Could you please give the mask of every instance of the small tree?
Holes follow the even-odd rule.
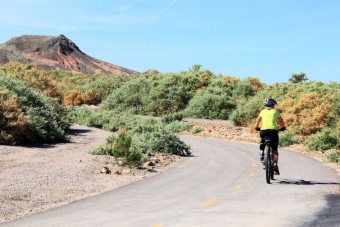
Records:
[[[305,73],[301,72],[302,73],[293,73],[289,79],[290,82],[295,83],[300,83],[308,80],[308,78]]]
[[[202,66],[203,65],[198,64],[194,64],[190,70],[191,70],[195,72],[199,72]]]

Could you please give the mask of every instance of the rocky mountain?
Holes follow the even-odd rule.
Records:
[[[105,62],[94,58],[82,52],[76,44],[66,37],[62,35],[56,37],[52,36],[42,36],[24,35],[19,37],[15,37],[4,43],[0,44],[0,65],[12,61],[14,61],[25,64],[34,64],[38,69],[51,70],[57,69],[78,72],[94,74],[102,73],[107,74],[132,74],[136,73],[135,71]]]

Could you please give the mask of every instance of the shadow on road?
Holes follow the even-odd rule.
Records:
[[[313,219],[302,224],[301,226],[323,226],[332,227],[330,226],[338,227],[340,222],[340,194],[333,194],[325,196],[325,198],[327,202],[327,206],[316,214]]]
[[[68,134],[72,135],[76,135],[90,132],[92,130],[86,129],[70,129],[68,132]]]
[[[57,145],[53,144],[38,143],[36,144],[28,144],[18,145],[25,148],[40,148],[47,149],[55,147]]]
[[[297,180],[281,179],[279,180],[277,180],[277,184],[287,184],[304,185],[340,185],[340,183],[334,182],[324,182],[310,181],[301,179]]]
[[[56,144],[70,143],[69,139],[67,137],[66,140],[63,142],[53,143],[49,144],[47,143],[43,143],[25,144],[19,146],[21,146],[27,148],[41,148],[48,149],[53,148],[57,145]],[[87,129],[71,129],[68,131],[68,135],[79,136],[86,133],[91,132],[91,130]]]

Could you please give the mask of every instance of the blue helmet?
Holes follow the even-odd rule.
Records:
[[[264,106],[268,107],[276,105],[277,103],[274,99],[270,98],[266,98],[263,103],[264,103]]]

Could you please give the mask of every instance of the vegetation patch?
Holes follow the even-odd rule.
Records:
[[[47,142],[52,143],[60,141],[66,141],[66,132],[69,128],[70,124],[66,116],[66,112],[67,110],[54,99],[47,97],[24,84],[21,80],[14,79],[0,72],[0,100],[1,104],[0,108],[1,128],[0,141],[4,144],[17,144],[28,143]]]

